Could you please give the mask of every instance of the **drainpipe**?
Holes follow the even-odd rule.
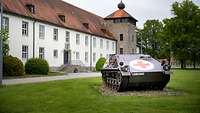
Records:
[[[118,41],[116,39],[115,44],[115,54],[118,54],[117,48],[118,46]]]
[[[36,20],[34,20],[33,25],[33,58],[35,58],[35,26]]]
[[[92,71],[92,35],[90,35],[90,71]]]

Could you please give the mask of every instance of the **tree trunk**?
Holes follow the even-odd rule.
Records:
[[[185,69],[186,67],[185,61],[182,59],[181,62],[181,69]]]
[[[169,55],[168,62],[170,66],[171,64],[171,57]]]
[[[194,54],[193,59],[193,68],[196,69],[196,56]]]

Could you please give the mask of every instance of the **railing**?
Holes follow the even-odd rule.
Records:
[[[77,65],[84,66],[84,63],[80,60],[72,60],[71,63],[73,65]]]

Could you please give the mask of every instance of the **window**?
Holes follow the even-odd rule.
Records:
[[[61,14],[58,15],[58,16],[62,22],[65,22],[65,15]]]
[[[106,49],[109,50],[109,41],[106,41]]]
[[[85,36],[85,46],[88,46],[88,36]]]
[[[58,58],[58,50],[54,50],[53,53],[54,58]]]
[[[22,59],[28,59],[28,46],[27,45],[23,45],[22,48]]]
[[[114,51],[115,47],[115,45],[113,41],[112,43],[112,51]]]
[[[76,34],[76,44],[79,45],[80,43],[80,34]]]
[[[22,35],[24,36],[28,36],[28,22],[22,21]]]
[[[100,48],[103,49],[103,39],[100,39]]]
[[[96,45],[96,38],[93,38],[93,46],[95,49]]]
[[[4,29],[8,31],[9,31],[9,18],[7,17],[3,17],[3,24],[2,22],[3,26],[3,30]]]
[[[40,39],[44,39],[45,37],[45,26],[43,25],[39,25],[39,37]]]
[[[54,28],[53,31],[53,39],[57,41],[58,39],[58,29]]]
[[[120,34],[120,41],[123,41],[123,34]]]
[[[34,14],[35,12],[35,6],[32,4],[26,4],[26,6],[30,12]]]
[[[79,52],[76,52],[76,60],[79,60],[80,59],[80,55]]]
[[[85,52],[85,62],[88,62],[88,52]]]
[[[44,59],[45,54],[44,53],[44,48],[43,47],[39,47],[39,58]]]
[[[66,31],[66,40],[65,40],[68,44],[70,41],[70,32],[68,31]]]
[[[104,54],[100,53],[100,57],[103,57],[103,55]]]
[[[120,48],[120,54],[123,54],[123,48]]]
[[[128,19],[124,18],[126,19],[115,19],[114,18],[113,23],[124,23],[128,22]]]
[[[93,62],[96,62],[96,53],[93,53]]]

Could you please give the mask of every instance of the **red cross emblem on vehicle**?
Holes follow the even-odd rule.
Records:
[[[144,60],[139,59],[131,61],[129,65],[133,68],[139,70],[150,70],[154,68],[154,66],[151,62]]]
[[[138,66],[142,68],[145,68],[149,66],[150,64],[149,63],[145,63],[142,61],[137,61],[137,64],[133,64],[134,66]]]

